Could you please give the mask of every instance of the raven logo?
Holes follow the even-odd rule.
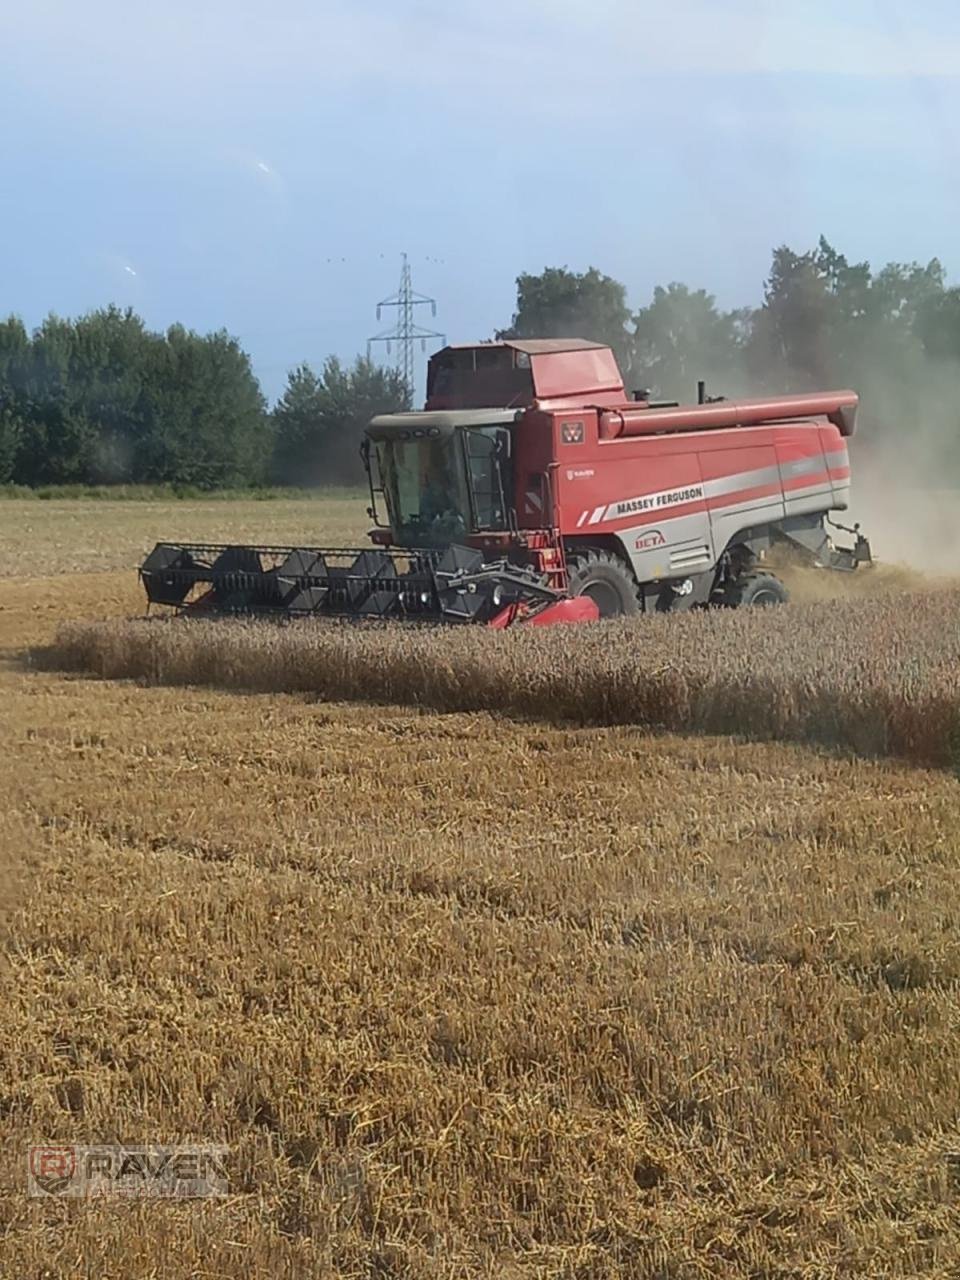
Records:
[[[72,1180],[76,1171],[76,1158],[75,1149],[71,1146],[31,1147],[29,1154],[29,1171],[33,1181],[41,1192],[54,1196],[65,1190]]]

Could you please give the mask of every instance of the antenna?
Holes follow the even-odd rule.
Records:
[[[396,344],[396,368],[404,379],[411,395],[413,394],[415,345],[419,340],[422,352],[426,350],[427,340],[438,339],[444,344],[447,338],[442,333],[425,329],[414,322],[414,307],[430,305],[432,315],[436,316],[436,300],[413,292],[411,272],[407,254],[403,252],[400,286],[396,294],[380,302],[377,306],[377,319],[380,321],[384,308],[398,308],[397,323],[391,328],[383,331],[368,339],[367,352],[369,359],[373,343],[385,343],[388,355],[392,350],[392,344]]]

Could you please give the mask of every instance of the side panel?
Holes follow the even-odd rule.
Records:
[[[714,555],[697,451],[680,438],[650,438],[608,443],[596,441],[596,419],[584,425],[593,431],[592,446],[588,431],[582,446],[572,444],[567,417],[558,415],[557,449],[559,461],[557,486],[560,497],[561,525],[565,537],[600,541],[613,535],[622,545],[640,582],[687,576],[712,566]]]
[[[821,444],[829,471],[833,499],[832,508],[836,510],[844,510],[849,506],[851,473],[847,442],[835,426],[830,425],[819,428]]]
[[[630,559],[639,583],[672,578],[684,577],[710,569],[715,559],[706,510],[700,510],[686,515],[672,516],[619,530],[618,534]]]
[[[701,437],[701,462],[715,548],[719,555],[743,528],[783,519],[784,513],[784,500],[776,448],[771,440],[742,442],[744,433],[740,433],[740,440],[727,435],[725,441],[715,443]]]
[[[836,427],[822,422],[797,422],[669,435],[599,439],[596,414],[571,411],[554,415],[555,487],[559,525],[564,538],[589,542],[617,538],[629,557],[640,582],[683,577],[710,569],[724,549],[747,528],[778,523],[788,517],[836,509],[845,504],[850,473],[845,444]],[[577,424],[584,418],[582,435]]]
[[[788,516],[822,513],[833,506],[833,492],[819,429],[814,423],[780,428],[776,445],[785,502],[785,511]]]
[[[555,482],[557,447],[554,441],[555,423],[551,415],[535,410],[527,410],[513,433],[513,470],[515,490],[514,498],[518,524],[521,529],[540,529],[553,527],[555,514],[550,508],[550,498]],[[569,416],[582,424],[589,421],[592,415],[594,438],[596,414],[580,413]],[[579,446],[578,454],[584,453],[584,446]]]

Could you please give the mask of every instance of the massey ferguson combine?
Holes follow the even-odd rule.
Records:
[[[149,601],[196,615],[261,613],[311,617],[540,625],[708,605],[737,606],[785,601],[786,588],[764,565],[766,553],[780,544],[823,569],[851,570],[870,559],[869,545],[855,526],[853,545],[838,549],[824,526],[849,503],[850,473],[847,440],[854,432],[858,398],[851,390],[734,401],[707,398],[701,383],[696,404],[652,401],[644,391],[628,399],[614,355],[607,346],[571,339],[497,342],[444,348],[429,361],[426,410],[374,417],[361,449],[371,486],[371,545],[362,549],[158,543],[139,570]]]

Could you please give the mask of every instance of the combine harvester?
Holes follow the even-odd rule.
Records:
[[[611,348],[576,338],[447,347],[429,360],[426,411],[378,416],[370,423],[361,449],[370,482],[371,547],[361,549],[158,543],[139,570],[149,601],[195,615],[250,614],[479,623],[501,628],[517,623],[540,625],[709,605],[736,606],[778,603],[788,598],[784,584],[763,564],[767,551],[781,543],[823,569],[850,570],[871,559],[869,545],[854,526],[854,546],[837,549],[824,525],[848,504],[850,473],[847,439],[854,431],[858,397],[851,390],[735,401],[708,398],[701,382],[696,405],[651,401],[644,391],[629,400]]]

